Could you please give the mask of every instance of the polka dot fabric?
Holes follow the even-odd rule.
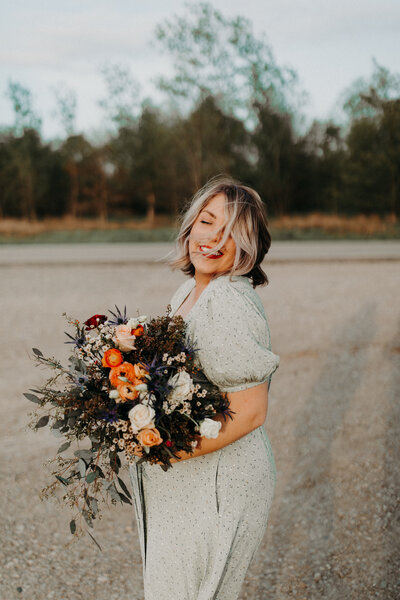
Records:
[[[142,555],[145,600],[236,600],[239,596],[246,573],[264,535],[277,477],[273,452],[264,427],[259,427],[240,439],[214,452],[176,463],[165,473],[160,466],[143,463],[129,466]],[[196,344],[199,361],[207,377],[224,391],[231,392],[246,389],[265,381],[270,385],[271,376],[279,365],[279,357],[270,350],[270,332],[261,300],[247,278],[220,276],[209,283],[185,319],[188,326],[188,338]],[[176,312],[195,285],[195,281],[192,277],[180,286],[171,300],[172,314]]]

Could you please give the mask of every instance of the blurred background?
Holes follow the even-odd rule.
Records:
[[[399,50],[400,6],[393,0],[368,0],[362,4],[328,0],[318,7],[312,2],[249,0],[245,6],[239,1],[216,0],[212,3],[174,0],[147,3],[129,2],[35,2],[18,0],[4,3],[0,28],[2,43],[0,67],[0,241],[167,241],[173,237],[178,212],[199,186],[218,173],[229,173],[255,187],[266,202],[274,239],[316,239],[327,237],[397,238],[400,206],[400,79]]]

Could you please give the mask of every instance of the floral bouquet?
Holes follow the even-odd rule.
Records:
[[[185,338],[186,326],[182,316],[170,317],[171,306],[168,306],[166,315],[148,320],[146,316],[129,318],[115,306],[117,312],[109,311],[111,317],[97,313],[82,323],[63,314],[75,329],[74,335],[65,332],[69,339],[66,343],[73,345],[67,369],[56,358],[46,358],[39,349],[33,348],[33,358],[38,366],[42,365],[55,371],[54,375],[41,387],[23,395],[38,406],[29,425],[34,431],[48,425],[56,436],[64,439],[55,456],[50,462],[56,462],[55,481],[41,491],[41,498],[53,496],[61,485],[64,491],[63,500],[78,511],[79,521],[76,516],[70,521],[71,534],[82,533],[82,516],[89,526],[93,528],[93,520],[100,514],[99,501],[121,502],[131,504],[131,495],[120,475],[122,465],[119,455],[122,451],[129,463],[145,461],[158,464],[165,470],[172,467],[171,458],[179,459],[178,451],[192,453],[201,437],[217,438],[222,422],[212,418],[218,414],[232,418],[227,396],[208,380],[196,364],[196,350]],[[65,457],[73,442],[78,446],[71,456]],[[90,447],[79,448],[80,441],[88,442]]]

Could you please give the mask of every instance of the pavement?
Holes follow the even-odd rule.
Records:
[[[165,258],[173,249],[173,244],[169,243],[122,243],[102,244],[92,243],[80,244],[0,244],[0,266],[9,266],[25,264],[36,265],[60,264],[65,265],[82,264],[117,264],[121,265],[138,264],[159,264],[165,262]],[[285,262],[342,261],[354,260],[358,261],[373,260],[400,260],[400,240],[344,240],[330,241],[274,241],[265,259],[265,263]]]

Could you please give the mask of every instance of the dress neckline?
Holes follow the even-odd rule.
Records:
[[[184,296],[179,305],[174,312],[173,317],[179,309],[184,303],[190,294],[193,289],[194,289],[196,282],[194,277],[193,277],[189,280],[191,285],[190,286],[187,292]],[[181,317],[185,320],[187,319],[192,312],[196,305],[197,305],[207,289],[211,283],[211,280],[206,287],[204,289],[195,303],[192,307],[184,317]]]
[[[210,281],[204,289],[195,303],[192,307],[184,317],[181,317],[186,321],[192,313],[195,308],[205,296],[206,292],[214,282],[216,282],[220,279],[227,277],[229,277],[229,273],[218,277],[210,280]],[[195,277],[191,277],[190,280],[191,284],[187,292],[174,312],[172,316],[174,316],[179,309],[183,304],[195,286],[196,282]],[[237,280],[242,278],[242,276],[232,276],[232,280]]]

